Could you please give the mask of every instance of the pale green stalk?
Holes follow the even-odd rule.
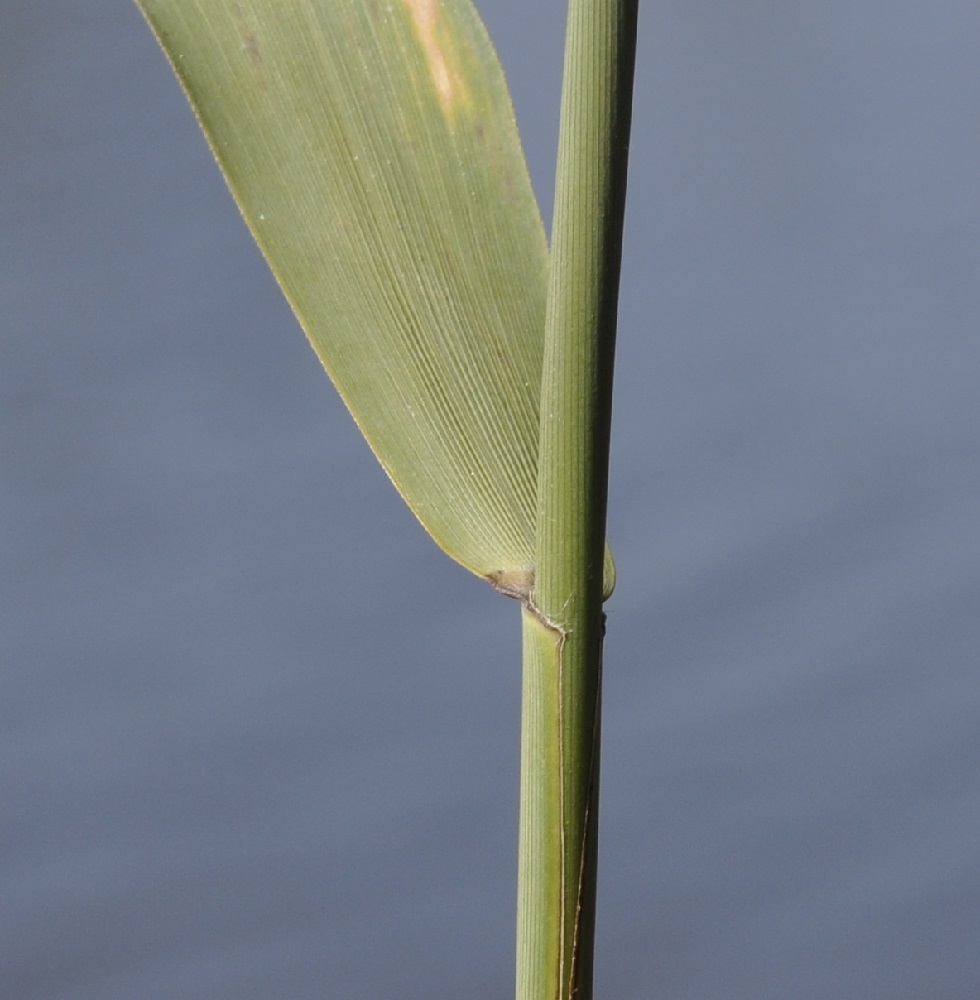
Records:
[[[538,477],[536,579],[524,616],[524,673],[518,923],[517,999],[525,1000],[591,1000],[594,927],[601,657],[604,622],[602,596],[612,379],[638,0],[570,0],[566,46],[542,393]]]

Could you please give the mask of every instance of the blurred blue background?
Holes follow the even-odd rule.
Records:
[[[519,707],[519,610],[440,555],[390,487],[331,389],[248,237],[172,76],[134,7],[123,1],[5,0],[0,11],[0,988],[4,1000],[503,997],[512,993]],[[672,3],[643,5],[615,414],[610,530],[620,582],[608,609],[597,996],[629,1000],[969,1000],[980,980],[980,14],[974,1]],[[564,15],[561,4],[484,0],[482,9],[508,71],[538,195],[550,206]]]

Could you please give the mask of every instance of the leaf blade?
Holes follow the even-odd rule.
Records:
[[[533,560],[533,514],[537,460],[538,406],[548,253],[502,72],[479,17],[468,0],[348,0],[238,3],[222,0],[138,0],[183,84],[240,209],[321,360],[389,476],[432,536],[452,557],[481,576],[528,568]]]

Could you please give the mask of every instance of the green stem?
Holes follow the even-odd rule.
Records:
[[[603,620],[602,601],[612,380],[638,0],[569,0],[541,408],[535,584],[524,618],[524,707],[522,717],[522,791],[519,875],[517,1000],[591,1000],[595,899],[599,717]]]

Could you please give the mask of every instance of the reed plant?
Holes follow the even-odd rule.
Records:
[[[189,99],[232,193],[309,340],[380,462],[422,524],[449,555],[521,605],[524,658],[517,940],[517,1000],[591,1000],[595,910],[603,603],[613,589],[614,570],[605,535],[612,382],[638,0],[569,0],[551,248],[532,191],[504,75],[471,0],[137,0]]]

